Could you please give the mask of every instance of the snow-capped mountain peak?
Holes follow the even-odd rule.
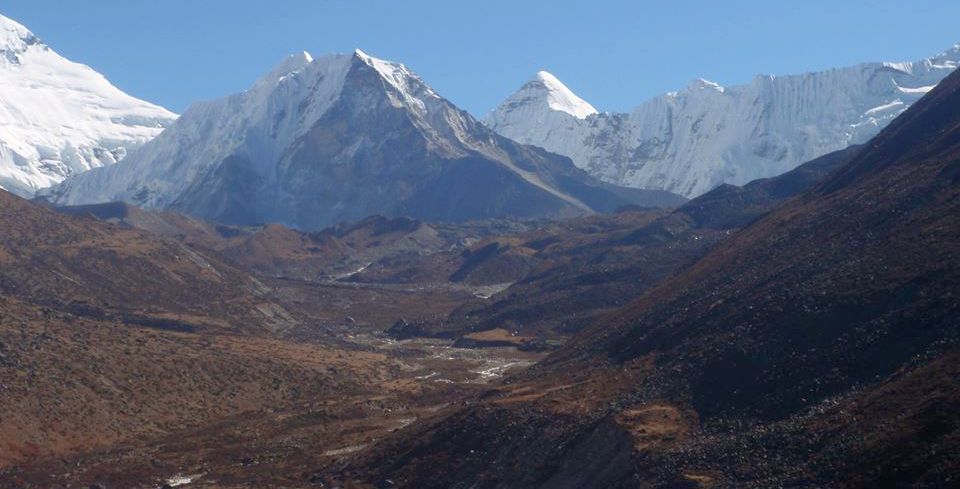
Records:
[[[440,98],[420,77],[401,63],[388,61],[371,56],[360,49],[356,49],[354,53],[355,58],[373,69],[391,86],[397,91],[402,100],[396,100],[396,104],[407,105],[423,115],[426,109],[424,98],[436,99]]]
[[[298,53],[292,56],[302,59],[304,63],[308,64],[312,62],[314,58],[313,57],[310,52],[305,51],[300,52],[302,53]]]
[[[36,190],[56,184],[68,176],[117,162],[130,150],[155,137],[176,115],[162,108],[127,95],[112,85],[101,75],[87,66],[69,61],[52,50],[23,25],[0,15],[0,187],[25,196],[32,195]]]
[[[314,61],[313,55],[306,51],[292,54],[288,56],[272,70],[272,74],[288,74],[303,69]]]
[[[429,219],[456,220],[505,216],[577,215],[598,210],[612,210],[628,202],[646,205],[674,205],[684,199],[662,192],[622,192],[587,176],[567,159],[518,144],[496,134],[442,97],[402,64],[378,59],[358,50],[353,53],[323,56],[310,61],[304,55],[286,59],[250,89],[221,99],[193,104],[170,128],[116,165],[78,175],[42,194],[57,204],[81,204],[122,200],[149,208],[172,209],[221,222],[240,224],[278,222],[305,229],[317,229],[345,220],[356,220],[372,214],[403,215]]]
[[[955,69],[960,67],[960,43],[957,43],[949,49],[921,62],[926,69]]]
[[[27,28],[15,21],[4,16],[0,15],[0,51],[16,53],[25,50],[27,46],[40,42]]]
[[[648,101],[626,113],[602,113],[583,118],[572,117],[561,111],[545,109],[548,77],[525,84],[492,112],[485,122],[501,135],[569,157],[580,167],[606,182],[639,188],[669,190],[693,198],[723,183],[744,184],[752,180],[777,175],[824,154],[868,140],[960,65],[960,46],[954,46],[941,54],[914,62],[868,63],[818,72],[783,76],[759,75],[746,85],[725,86],[700,78],[683,88]]]
[[[274,84],[280,81],[285,77],[293,73],[303,69],[312,63],[315,60],[309,52],[303,50],[303,52],[292,54],[286,57],[258,81],[257,85]]]
[[[579,97],[551,73],[541,70],[536,75],[532,81],[526,84],[530,91],[544,97],[549,109],[566,113],[579,119],[583,119],[598,112],[594,107]]]
[[[383,77],[398,89],[401,89],[407,85],[410,79],[415,79],[422,82],[418,76],[401,63],[384,60],[370,55],[359,49],[354,50],[354,57],[373,68]]]
[[[539,71],[535,76],[512,95],[484,120],[489,124],[498,120],[509,124],[515,121],[527,121],[542,128],[559,124],[570,124],[570,119],[578,121],[599,113],[594,107],[579,97],[556,77],[547,71]],[[518,133],[515,139],[524,144],[540,139],[535,135]],[[507,117],[511,113],[513,117]]]

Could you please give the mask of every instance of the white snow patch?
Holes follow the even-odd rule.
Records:
[[[901,107],[905,105],[902,100],[897,99],[892,102],[875,107],[870,109],[865,112],[865,115],[871,115],[886,111],[895,108]]]
[[[897,86],[897,88],[901,93],[910,94],[925,94],[932,90],[937,85],[931,85],[929,86],[925,86],[913,88],[903,87]]]
[[[591,115],[599,113],[595,108],[572,92],[569,88],[553,75],[546,71],[539,71],[536,75],[536,80],[542,83],[547,90],[547,101],[548,105],[551,109],[569,114],[579,119],[584,119]]]
[[[396,428],[397,430],[402,429],[417,421],[417,418],[413,417],[411,418],[403,418],[398,420]]]
[[[511,286],[514,282],[508,282],[483,286],[477,287],[473,294],[475,297],[483,299],[489,299],[494,295],[505,290]]]
[[[175,487],[182,486],[190,484],[203,475],[201,474],[197,474],[185,476],[179,474],[170,478],[165,481],[168,486]]]
[[[348,278],[360,273],[366,270],[373,262],[369,262],[352,271],[345,272],[334,276],[335,280],[340,280]]]
[[[882,66],[889,68],[899,71],[906,74],[913,74],[913,63],[907,62],[884,62]]]
[[[503,363],[499,363],[480,369],[472,371],[474,373],[480,376],[479,381],[482,382],[487,382],[495,378],[502,376],[508,369],[526,364],[523,362],[505,362]]]
[[[693,84],[693,88],[698,89],[706,89],[713,90],[720,93],[725,93],[725,88],[718,83],[708,80],[702,78],[698,78]]]
[[[368,445],[366,444],[358,444],[337,449],[329,450],[322,453],[322,455],[327,456],[336,456],[354,453],[363,449]]]

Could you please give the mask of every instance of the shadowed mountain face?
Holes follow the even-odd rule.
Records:
[[[956,413],[960,392],[956,377],[960,332],[960,132],[960,74],[955,72],[860,150],[832,176],[723,241],[694,264],[650,290],[634,302],[599,319],[544,362],[484,396],[477,404],[390,442],[364,459],[364,469],[346,469],[346,478],[371,470],[364,478],[374,484],[386,478],[408,487],[767,487],[779,485],[849,487],[946,487],[960,468],[960,420]],[[455,468],[439,478],[433,468],[440,465]]]
[[[493,298],[462,306],[442,322],[418,325],[421,334],[452,335],[503,327],[529,336],[554,337],[575,333],[601,315],[623,305],[695,261],[719,242],[787,200],[810,188],[853,157],[859,149],[854,147],[813,160],[781,176],[754,181],[742,187],[724,185],[670,212],[660,211],[624,210],[615,214],[564,221],[512,236],[492,237],[467,251],[452,278],[503,277],[489,282],[516,282]]]
[[[356,221],[374,214],[431,220],[454,221],[500,217],[564,217],[611,211],[623,205],[672,206],[685,200],[668,192],[625,189],[597,181],[575,167],[569,159],[519,144],[496,134],[441,97],[404,66],[379,60],[359,52],[311,60],[307,55],[290,58],[247,91],[216,102],[197,104],[157,139],[126,159],[122,166],[80,176],[49,192],[47,197],[57,204],[87,204],[121,200],[152,209],[168,209],[229,224],[281,223],[301,229],[316,230],[344,221]]]

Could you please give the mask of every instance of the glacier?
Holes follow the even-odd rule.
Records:
[[[553,76],[542,71],[483,119],[487,125],[506,137],[569,157],[579,167],[603,181],[629,187],[670,191],[690,198],[698,196],[723,183],[741,185],[755,179],[779,175],[824,154],[867,141],[956,68],[960,62],[960,44],[941,54],[914,62],[889,63],[875,62],[818,72],[783,76],[759,75],[750,84],[725,87],[701,78],[681,90],[651,99],[627,113],[572,111],[554,99],[581,100]],[[592,107],[584,101],[579,107]]]
[[[125,157],[128,152],[157,136],[177,116],[168,110],[133,97],[121,91],[90,67],[69,61],[55,52],[24,26],[0,14],[0,187],[25,197],[32,196],[37,190],[55,185],[69,176],[114,163]]]

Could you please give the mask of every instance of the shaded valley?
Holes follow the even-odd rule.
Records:
[[[0,489],[87,488],[591,489],[595,488],[954,487],[960,473],[960,72],[955,72],[958,49],[915,63],[878,63],[794,77],[760,77],[751,86],[725,88],[702,79],[631,114],[601,113],[544,71],[490,116],[490,128],[440,95],[404,65],[356,52],[313,59],[307,52],[288,57],[241,93],[192,105],[179,117],[121,93],[94,71],[60,58],[24,27],[0,15],[0,72],[23,89],[4,106],[48,107],[32,90],[89,99],[52,119],[13,109],[0,115],[0,128],[17,129],[0,140],[0,291]],[[546,145],[570,158],[502,136]]]

